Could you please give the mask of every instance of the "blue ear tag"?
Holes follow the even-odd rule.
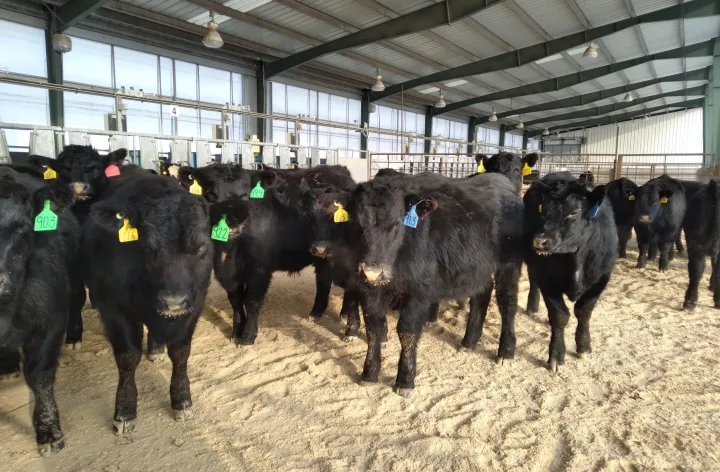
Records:
[[[595,218],[599,210],[599,206],[600,204],[598,201],[590,210],[588,216],[591,218]]]
[[[412,205],[408,212],[406,214],[403,221],[404,225],[412,228],[416,228],[418,223],[418,216],[416,212],[416,205]]]

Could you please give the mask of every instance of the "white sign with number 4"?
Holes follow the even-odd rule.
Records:
[[[170,109],[170,114],[171,116],[176,118],[179,117],[179,107],[177,106],[171,106]]]

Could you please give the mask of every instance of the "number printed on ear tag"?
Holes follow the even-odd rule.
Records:
[[[667,204],[668,202],[668,198],[666,197],[661,197],[660,200],[659,200],[661,204]]]
[[[223,242],[227,242],[229,238],[229,228],[226,222],[226,215],[223,215],[221,219],[217,224],[213,226],[212,230],[211,239]]]
[[[334,213],[334,222],[337,223],[343,223],[348,221],[349,219],[349,215],[347,211],[346,211],[341,203],[336,202],[334,203],[338,208]]]
[[[49,167],[47,167],[43,174],[44,181],[45,180],[52,180],[58,177],[56,171]]]
[[[202,188],[197,181],[198,180],[193,180],[193,184],[189,187],[189,192],[194,195],[197,195],[201,196],[203,192]]]
[[[416,205],[412,205],[408,212],[406,214],[403,221],[404,225],[409,227],[416,228],[418,223],[418,216],[416,210]]]
[[[254,187],[250,193],[250,198],[253,199],[263,199],[265,191],[263,189],[260,181],[258,181],[255,187]]]
[[[128,218],[123,218],[123,227],[118,231],[119,241],[122,243],[137,241],[139,239],[138,230],[130,225]]]
[[[120,176],[120,170],[118,166],[114,164],[111,164],[105,168],[105,173],[106,177],[110,178]]]
[[[43,231],[53,231],[57,229],[58,220],[58,216],[51,210],[50,206],[51,202],[49,200],[45,200],[43,210],[39,213],[35,219],[34,231],[38,232]]]
[[[524,165],[522,169],[522,176],[527,176],[531,174],[532,173],[532,169],[530,167],[527,163],[524,163]]]

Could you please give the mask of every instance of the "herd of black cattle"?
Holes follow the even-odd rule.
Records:
[[[410,175],[384,168],[370,181],[356,184],[345,167],[331,166],[285,170],[268,169],[252,170],[217,163],[203,168],[161,166],[160,175],[125,163],[125,149],[101,156],[90,147],[67,146],[57,159],[31,155],[27,164],[0,166],[0,373],[18,372],[22,347],[24,376],[35,397],[33,421],[40,454],[63,449],[64,441],[54,396],[54,381],[63,338],[68,346],[79,349],[83,331],[81,313],[88,291],[93,308],[98,310],[114,353],[119,374],[113,423],[116,434],[130,433],[134,428],[138,409],[135,371],[142,357],[143,326],[147,327],[147,353],[152,362],[166,350],[173,364],[169,399],[177,420],[192,416],[192,403],[187,368],[193,333],[204,304],[213,269],[233,308],[233,341],[241,346],[255,343],[260,311],[274,271],[297,272],[310,265],[315,267],[317,290],[310,317],[323,317],[333,282],[345,290],[340,317],[347,318],[346,341],[359,337],[361,306],[369,345],[361,380],[377,383],[381,365],[381,348],[387,339],[386,313],[399,310],[397,329],[401,348],[395,390],[407,397],[414,387],[417,348],[424,324],[436,320],[440,300],[471,300],[463,348],[474,349],[480,338],[494,287],[502,322],[497,362],[514,358],[516,341],[514,328],[521,266],[526,262],[530,281],[527,311],[536,313],[542,293],[552,330],[548,365],[554,372],[565,360],[564,330],[571,315],[562,295],[573,301],[578,324],[575,337],[578,358],[591,351],[589,324],[592,312],[611,275],[617,256],[626,258],[626,245],[634,228],[639,242],[638,268],[659,255],[659,269],[666,270],[684,229],[688,246],[690,283],[683,306],[694,309],[707,254],[712,257],[715,307],[720,307],[720,265],[720,190],[717,183],[682,182],[664,175],[639,186],[624,178],[596,187],[567,173],[551,173],[534,182],[521,199],[522,175],[537,162],[537,154],[477,156],[479,172],[462,180],[430,173]]]

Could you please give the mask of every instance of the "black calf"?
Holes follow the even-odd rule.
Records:
[[[627,258],[626,247],[632,235],[633,221],[635,210],[636,193],[638,188],[637,184],[626,178],[621,178],[610,182],[606,185],[607,198],[612,206],[618,237],[618,257],[623,258]]]

